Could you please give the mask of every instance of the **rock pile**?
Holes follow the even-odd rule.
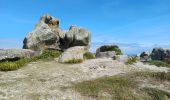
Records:
[[[145,61],[154,60],[160,60],[161,61],[170,60],[170,50],[168,50],[161,48],[154,48],[151,53],[147,53],[145,52],[141,53],[140,57],[141,61]]]
[[[75,26],[72,26],[68,29],[70,30],[63,30],[59,28],[60,21],[57,19],[53,17],[48,15],[43,15],[38,23],[35,27],[33,31],[28,33],[25,38],[23,42],[24,43],[23,48],[26,49],[30,49],[35,51],[40,50],[48,49],[65,50],[71,47],[78,46],[84,46],[87,48],[89,48],[91,39],[91,33],[85,29],[83,28],[79,28]]]

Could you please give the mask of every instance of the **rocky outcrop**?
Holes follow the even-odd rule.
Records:
[[[62,63],[66,63],[69,62],[73,60],[82,60],[83,62],[83,54],[87,51],[86,47],[82,46],[74,46],[76,47],[72,47],[68,49],[64,52],[63,52],[61,56],[60,56],[58,61]]]
[[[25,57],[31,57],[35,55],[35,52],[31,50],[23,49],[7,49],[5,50],[1,49],[0,52],[0,61],[5,60],[12,59],[10,60],[14,59],[18,58],[17,59]]]
[[[167,54],[166,52],[167,51],[162,48],[154,48],[152,51],[151,55],[150,55],[152,60],[164,60],[165,59]]]
[[[48,15],[43,15],[40,20],[32,32],[29,32],[26,36],[23,42],[24,44],[23,48],[25,49],[38,50],[51,49],[64,50],[71,47],[76,46],[84,46],[87,48],[89,48],[90,44],[91,36],[90,38],[91,33],[87,31],[87,30],[83,28],[79,28],[75,26],[71,26],[69,30],[61,30],[59,27],[60,21],[57,19],[53,17]]]
[[[99,47],[96,51],[96,58],[111,58],[115,56],[115,55],[119,55],[123,53],[121,51],[117,45],[106,45]]]
[[[149,61],[151,60],[150,53],[146,52],[142,52],[140,55],[140,61],[144,62]]]
[[[170,63],[170,50],[161,48],[154,48],[151,53],[143,52],[140,54],[140,59],[141,61],[145,61],[156,60],[165,61],[169,63]]]
[[[103,52],[100,52],[96,53],[96,58],[111,58],[115,56],[116,55],[115,51],[107,51]]]

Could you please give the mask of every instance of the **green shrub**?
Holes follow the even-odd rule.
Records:
[[[81,59],[71,59],[73,60],[69,60],[64,63],[72,64],[81,63],[84,61]]]
[[[42,54],[39,56],[38,57],[39,59],[43,59],[51,57],[51,58],[55,58],[60,56],[61,54],[61,52],[56,50],[44,50]]]
[[[16,70],[28,63],[31,62],[31,59],[27,58],[24,58],[20,59],[17,61],[12,62],[10,61],[1,62],[0,65],[0,71],[9,71]]]
[[[90,52],[86,52],[85,54],[84,52],[84,56],[83,54],[84,59],[94,59],[95,57],[95,55],[94,54]]]
[[[130,65],[137,62],[138,60],[138,58],[136,57],[132,57],[128,58],[128,59],[125,63],[128,65]]]
[[[115,60],[116,60],[116,56],[113,56],[112,59]]]
[[[123,54],[121,50],[121,48],[120,50],[118,46],[116,46],[112,48],[113,49],[111,50],[116,52],[116,55],[122,55]]]
[[[60,51],[50,50],[47,50],[43,51],[43,53],[39,56],[37,56],[29,58],[23,58],[19,59],[16,61],[8,61],[0,62],[0,71],[11,71],[16,70],[22,67],[30,62],[36,61],[42,59],[51,58],[60,57],[58,56],[62,53]]]
[[[146,62],[151,65],[155,65],[159,67],[170,67],[170,64],[167,63],[162,61],[151,60],[151,61]]]

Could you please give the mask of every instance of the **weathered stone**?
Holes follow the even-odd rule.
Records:
[[[99,52],[96,54],[96,58],[111,58],[115,56],[116,55],[115,51],[108,51],[104,52]]]
[[[121,51],[117,45],[106,45],[99,47],[96,51],[96,58],[104,58],[102,57],[107,58],[111,58],[115,56],[116,55],[122,54]]]
[[[25,49],[6,49],[4,50],[0,50],[0,62],[1,60],[12,59],[18,58],[29,57],[27,58],[34,56],[34,51]]]
[[[76,47],[72,47],[68,49],[64,52],[63,52],[61,56],[60,56],[58,61],[62,63],[64,63],[68,62],[72,60],[83,60],[83,55],[86,51],[87,50],[86,47],[82,46],[74,46]]]
[[[38,50],[51,49],[64,50],[70,47],[77,46],[85,46],[89,49],[91,37],[89,36],[92,34],[85,29],[76,27],[77,26],[71,26],[70,29],[65,31],[60,29],[59,26],[60,23],[59,20],[53,17],[48,15],[43,15],[40,20],[32,32],[29,32],[26,36],[23,42],[24,44],[23,48],[25,49]]]
[[[126,55],[116,55],[116,60],[120,61],[121,62],[127,62],[128,60],[128,56]]]
[[[165,50],[162,48],[154,48],[151,54],[152,55],[150,55],[152,60],[164,60],[166,57],[166,50]]]
[[[140,55],[140,61],[144,62],[149,61],[151,60],[150,53],[146,52],[142,52]]]

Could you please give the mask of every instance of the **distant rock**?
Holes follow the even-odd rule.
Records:
[[[38,50],[51,49],[64,50],[74,46],[86,46],[86,48],[88,48],[90,47],[91,37],[91,33],[87,31],[87,30],[83,28],[79,28],[75,26],[71,26],[69,30],[61,30],[59,26],[60,22],[59,19],[57,19],[53,17],[48,15],[43,15],[40,20],[36,26],[35,27],[33,31],[28,33],[25,38],[23,42],[24,44],[23,48],[25,49]]]
[[[115,56],[115,55],[119,55],[123,53],[121,51],[117,45],[106,45],[99,47],[96,51],[96,58],[111,58]]]
[[[18,58],[29,57],[27,58],[34,56],[35,54],[35,52],[31,50],[23,49],[1,49],[0,52],[0,61],[8,59],[13,59]]]
[[[108,51],[104,52],[100,52],[96,53],[96,58],[111,58],[115,56],[116,55],[115,51]]]
[[[152,51],[151,55],[150,55],[152,60],[164,60],[165,59],[167,54],[166,55],[166,50],[165,50],[162,48],[154,48]]]
[[[86,47],[82,46],[74,46],[76,47],[72,47],[68,49],[64,52],[63,52],[61,56],[60,56],[58,61],[62,63],[64,63],[68,62],[72,60],[83,60],[83,54],[87,51]]]
[[[140,55],[140,61],[144,62],[149,61],[151,60],[150,53],[146,52],[142,52]]]

